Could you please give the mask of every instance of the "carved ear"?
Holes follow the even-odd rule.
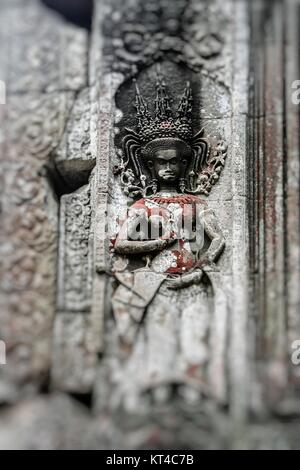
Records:
[[[150,159],[148,159],[147,161],[147,165],[151,170],[153,168],[154,164],[152,160]]]
[[[150,158],[148,159],[147,160],[147,168],[150,173],[151,179],[153,180],[155,178],[154,163]]]
[[[181,159],[180,164],[184,167],[186,167],[188,162],[186,158],[182,158],[184,159]]]

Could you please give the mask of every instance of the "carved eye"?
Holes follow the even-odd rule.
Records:
[[[182,160],[182,165],[186,166],[187,164],[187,160],[185,159]]]
[[[153,168],[153,161],[152,160],[148,160],[147,163],[149,168]]]

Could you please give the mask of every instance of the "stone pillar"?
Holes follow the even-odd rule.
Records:
[[[250,200],[249,209],[250,253],[253,293],[252,313],[254,329],[253,356],[256,366],[253,370],[256,377],[257,400],[254,406],[259,414],[264,410],[270,417],[274,413],[282,418],[296,414],[297,404],[296,395],[299,384],[299,368],[291,363],[292,343],[299,338],[299,237],[299,108],[292,99],[294,82],[299,74],[299,63],[297,51],[299,3],[294,1],[278,2],[271,3],[258,1],[252,4],[250,11],[252,37],[251,42],[251,85],[249,93],[250,115],[248,131],[249,165],[249,188]]]

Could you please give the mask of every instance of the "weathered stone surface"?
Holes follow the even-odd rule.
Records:
[[[86,186],[73,193],[62,196],[60,200],[60,226],[59,230],[60,236],[58,278],[58,309],[62,311],[80,312],[89,311],[91,302],[92,282],[92,261],[91,238],[91,211],[90,190],[90,186]]]
[[[292,92],[291,83],[298,73],[296,52],[297,48],[297,34],[295,30],[295,12],[299,7],[299,3],[290,1],[271,4],[259,1],[254,3],[251,27],[253,31],[252,57],[253,79],[250,104],[251,114],[256,118],[249,120],[249,148],[251,161],[249,178],[250,210],[250,257],[253,273],[254,310],[256,341],[253,346],[260,361],[257,369],[259,388],[262,395],[261,405],[275,413],[288,396],[291,404],[294,400],[295,414],[297,407],[297,393],[299,368],[291,363],[292,341],[300,337],[299,324],[291,319],[296,317],[290,312],[299,312],[299,288],[291,289],[290,278],[294,286],[299,283],[299,217],[298,213],[299,203],[288,196],[296,190],[299,196],[299,181],[294,170],[299,153],[298,136],[294,129],[298,124],[297,106],[292,103]],[[288,20],[283,20],[283,10],[287,13]]]
[[[52,154],[61,141],[74,99],[74,93],[86,84],[86,32],[67,26],[60,18],[52,14],[37,1],[15,3],[7,2],[1,8],[1,43],[5,52],[0,65],[1,79],[6,80],[7,96],[6,105],[1,105],[1,171],[2,187],[1,254],[0,335],[7,345],[7,366],[1,368],[1,403],[12,402],[21,396],[32,395],[35,389],[47,383],[51,360],[52,331],[56,307],[58,228],[58,210],[57,185],[52,159]],[[61,48],[62,42],[57,37],[64,41],[71,41],[66,48]]]
[[[87,77],[87,32],[74,27],[61,20],[59,16],[46,8],[37,0],[21,1],[14,6],[11,2],[4,1],[5,7],[1,7],[1,43],[5,45],[5,53],[2,64],[5,74],[2,78],[6,81],[8,89],[10,93],[34,91],[44,92],[61,91],[67,90],[78,91],[86,85]]]
[[[12,408],[8,408],[1,413],[0,442],[0,450],[44,450],[67,449],[84,449],[88,440],[84,442],[83,436],[87,436],[87,432],[90,425],[90,419],[86,410],[75,401],[65,395],[56,394],[45,397],[41,396],[34,399],[21,402]]]
[[[90,318],[88,314],[76,311],[65,313],[59,312],[55,320],[54,331],[54,336],[52,352],[52,367],[51,372],[52,388],[69,392],[79,393],[89,392],[95,378],[95,369],[96,365],[95,356],[95,352],[92,348]]]
[[[299,1],[194,0],[104,0],[95,3],[93,29],[90,43],[86,32],[67,24],[35,0],[15,0],[1,4],[0,40],[8,49],[0,52],[0,79],[7,80],[8,104],[0,107],[1,197],[2,203],[0,321],[0,340],[6,341],[8,362],[0,371],[0,448],[16,449],[212,448],[287,449],[299,448],[299,367],[291,364],[291,342],[300,339],[299,300],[300,265],[299,194],[299,109],[291,102],[291,85],[300,70],[296,55],[299,23]],[[118,230],[117,217],[126,219],[126,208],[136,201],[123,191],[132,183],[122,180],[125,170],[121,165],[122,141],[131,129],[136,131],[135,88],[131,78],[136,78],[142,94],[153,110],[158,62],[175,109],[189,79],[193,94],[192,131],[204,128],[203,136],[211,145],[211,159],[219,139],[226,143],[221,171],[203,198],[215,214],[224,236],[225,249],[199,283],[170,293],[163,283],[148,296],[155,283],[148,272],[138,292],[148,294],[133,306],[131,292],[118,295],[130,277],[117,277],[112,267],[132,261],[130,256],[117,256],[115,246]],[[119,339],[129,313],[137,320],[127,345]],[[118,323],[115,306],[122,299],[125,320]],[[69,395],[73,394],[90,407],[85,409]],[[142,263],[142,252],[134,262]]]
[[[211,58],[209,53],[202,61],[200,66],[193,63],[193,72],[175,65],[181,60],[185,64],[190,63],[185,56],[179,56],[171,37],[170,48],[165,57],[161,49],[169,34],[168,26],[160,25],[162,36],[160,44],[152,40],[153,55],[149,55],[147,47],[147,24],[143,24],[140,32],[136,32],[133,25],[135,13],[133,11],[123,34],[121,29],[108,26],[106,30],[104,56],[99,60],[107,66],[100,82],[99,135],[100,144],[96,170],[99,176],[99,188],[108,194],[110,220],[120,212],[124,199],[118,179],[112,173],[112,168],[119,160],[112,141],[111,128],[115,125],[115,141],[118,145],[122,136],[122,127],[134,126],[132,105],[134,97],[134,91],[129,82],[121,83],[128,77],[136,75],[143,94],[147,96],[149,85],[153,79],[156,69],[150,65],[160,58],[167,82],[173,77],[173,98],[180,94],[180,84],[190,77],[196,99],[194,125],[204,125],[206,136],[221,135],[228,146],[228,155],[223,174],[207,200],[217,213],[226,237],[226,249],[218,264],[218,271],[212,274],[214,280],[212,301],[216,306],[210,319],[211,337],[209,376],[209,385],[213,391],[212,401],[230,403],[239,426],[246,415],[247,405],[246,345],[248,309],[244,307],[248,304],[247,251],[247,197],[246,178],[247,158],[246,151],[247,107],[248,99],[246,86],[248,75],[245,58],[248,52],[247,34],[238,49],[234,37],[240,29],[235,18],[247,18],[246,7],[241,1],[236,9],[230,2],[226,6],[228,14],[235,10],[236,17],[224,16],[225,25],[222,31],[224,46]],[[163,355],[162,343],[169,350],[176,335],[173,329],[186,331],[177,316],[176,305],[170,312],[170,325],[166,319],[160,299],[153,301],[153,316],[148,311],[145,323],[148,337],[153,344],[157,341],[155,356],[147,355],[147,345],[141,343],[131,369],[118,359],[118,342],[113,321],[107,321],[105,338],[104,357],[99,366],[99,377],[96,383],[96,395],[100,408],[113,407],[122,404],[132,413],[140,413],[149,406],[152,398],[148,397],[155,382],[145,383],[147,370],[164,370],[166,383],[170,382],[170,366],[167,360],[168,354]],[[216,1],[212,6],[192,2],[186,9],[186,16],[190,15],[189,28],[193,29],[192,18],[194,13],[196,25],[203,34],[206,27],[196,16],[194,9],[204,11],[211,17],[209,24],[218,25],[220,6]],[[141,50],[128,52],[127,35],[133,33],[144,37],[145,44],[141,45]],[[109,4],[96,12],[96,24],[100,24],[109,12]],[[102,38],[94,31],[92,50],[99,50]],[[190,42],[196,54],[203,48],[196,46],[194,36],[185,35],[185,40]],[[99,228],[94,232],[103,231],[104,205],[99,213]],[[96,77],[101,65],[94,61],[91,76]],[[168,385],[156,394],[169,399]],[[222,78],[217,78],[212,68],[220,64]],[[109,238],[113,237],[115,228],[113,223],[107,227]],[[188,391],[182,396],[183,400],[197,400],[197,396],[189,397]],[[119,38],[112,45],[110,31]],[[107,269],[107,264],[100,262],[101,269]],[[116,91],[116,110],[114,107],[113,96]],[[139,398],[139,390],[148,390]],[[199,309],[195,308],[196,317],[200,318]],[[199,410],[206,406],[199,400]],[[179,2],[174,8],[173,15],[179,7]],[[107,170],[108,154],[111,162]],[[113,19],[118,25],[118,14]],[[229,375],[225,373],[227,367],[231,371]],[[165,15],[172,15],[166,8]],[[177,361],[184,361],[183,354]],[[161,326],[158,318],[161,312]],[[214,44],[212,36],[209,43]],[[148,329],[147,322],[153,326]],[[154,312],[157,308],[157,320]],[[115,113],[115,121],[111,120]]]
[[[78,94],[74,103],[72,109],[65,131],[63,138],[60,143],[60,147],[56,149],[55,156],[55,163],[58,171],[70,188],[76,188],[87,183],[89,175],[95,164],[95,158],[91,152],[90,121],[91,117],[90,92],[88,87]]]

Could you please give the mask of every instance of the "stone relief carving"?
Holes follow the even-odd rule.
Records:
[[[119,71],[128,76],[134,75],[141,67],[148,66],[162,58],[171,60],[179,64],[183,64],[193,70],[208,74],[223,83],[226,78],[222,74],[224,63],[223,51],[225,43],[224,37],[228,28],[229,19],[226,11],[221,12],[214,2],[203,2],[182,0],[171,2],[163,0],[158,1],[140,2],[136,0],[134,8],[114,11],[113,6],[104,23],[104,33],[107,39],[107,55],[109,59],[108,68],[112,70]]]
[[[69,195],[62,196],[60,206],[60,258],[59,262],[60,266],[60,274],[58,286],[59,290],[59,308],[64,311],[84,311],[89,310],[91,293],[91,250],[89,250],[89,246],[91,219],[90,192],[89,185]]]
[[[56,202],[46,179],[37,174],[40,169],[39,162],[33,156],[32,160],[26,159],[25,163],[13,166],[4,172],[3,185],[8,196],[2,199],[2,205],[3,229],[1,233],[1,257],[2,261],[0,299],[0,304],[3,315],[1,323],[1,333],[7,344],[11,362],[14,366],[7,372],[6,381],[16,380],[24,384],[29,377],[42,377],[43,372],[49,365],[48,357],[49,345],[45,340],[51,331],[52,313],[55,306],[54,297],[54,278],[53,273],[56,263],[57,221],[56,212]],[[5,387],[2,391],[0,399],[7,400],[14,399],[15,395],[14,387],[7,389],[11,392],[6,395]],[[10,322],[14,317],[14,324]],[[36,349],[32,347],[33,342]]]
[[[137,122],[136,129],[126,129],[126,134],[122,141],[121,162],[115,169],[115,175],[119,174],[124,194],[138,199],[130,207],[126,218],[116,236],[111,240],[113,272],[118,284],[112,299],[113,312],[120,341],[128,355],[127,368],[137,367],[137,372],[145,388],[159,385],[161,381],[177,384],[182,382],[206,394],[205,369],[207,363],[210,316],[213,310],[213,287],[209,272],[217,270],[215,265],[225,246],[225,241],[217,218],[201,194],[207,195],[213,185],[218,179],[225,162],[227,148],[224,141],[215,142],[204,137],[204,129],[194,132],[192,122],[192,111],[193,99],[191,85],[187,82],[175,112],[163,77],[158,67],[156,83],[156,97],[152,110],[144,98],[137,83],[135,105]],[[141,348],[145,353],[143,369],[137,359]],[[165,343],[163,361],[159,356],[162,350],[161,342]],[[152,363],[155,353],[158,361]]]
[[[73,92],[58,93],[54,93],[41,95],[37,93],[30,93],[28,97],[20,96],[15,96],[11,100],[7,118],[15,123],[15,128],[9,128],[7,136],[9,143],[8,150],[10,158],[17,162],[27,160],[32,157],[37,161],[38,171],[44,164],[48,163],[47,159],[58,146],[64,133],[64,129],[73,100]],[[26,173],[31,173],[28,168]]]
[[[61,139],[73,97],[73,92],[56,92],[43,94],[33,91],[9,96],[10,103],[5,110],[7,122],[5,126],[5,151],[3,155],[3,181],[1,251],[3,271],[1,275],[0,304],[3,315],[1,322],[1,333],[8,346],[9,359],[12,365],[11,369],[5,373],[7,388],[2,389],[0,400],[14,400],[17,392],[12,384],[16,382],[23,384],[29,377],[39,381],[43,380],[50,363],[52,321],[56,306],[55,283],[58,225],[57,216],[57,201],[46,170],[51,155]]]
[[[162,92],[166,98],[168,107],[170,112],[170,101],[166,93],[164,81],[162,84],[157,83],[158,93],[156,105],[156,114],[155,118],[149,125],[149,129],[146,129],[147,136],[142,139],[146,142],[148,137],[159,138],[166,134],[175,137],[179,134],[190,140],[192,152],[194,156],[194,164],[190,167],[188,172],[184,170],[184,174],[180,181],[180,191],[192,194],[203,194],[208,195],[212,187],[218,180],[223,167],[227,153],[227,146],[223,140],[215,141],[212,146],[209,141],[203,137],[204,129],[200,129],[191,139],[187,134],[190,130],[182,129],[179,119],[174,123],[173,118],[169,115],[160,116],[159,92]],[[120,165],[115,167],[114,171],[116,174],[121,173],[121,180],[123,187],[124,193],[129,196],[133,197],[139,194],[146,196],[149,191],[155,194],[157,191],[157,181],[155,177],[147,181],[147,176],[142,171],[137,152],[141,144],[141,139],[135,131],[129,131],[123,142],[123,150],[119,154],[122,161]],[[142,126],[142,120],[147,121],[152,118],[149,113],[147,105],[141,96],[137,85],[136,105],[137,114],[139,121],[139,127]],[[190,84],[188,83],[184,96],[181,101],[179,107],[178,116],[180,116],[181,108],[187,103],[191,108],[192,104],[192,97]],[[166,116],[166,121],[161,124],[163,128],[157,127],[157,122]],[[180,127],[176,129],[176,124]]]
[[[10,367],[0,371],[1,378],[0,399],[1,404],[15,401],[19,397],[24,398],[29,383],[32,390],[45,381],[50,369],[53,323],[57,306],[56,299],[58,236],[58,201],[53,174],[49,171],[54,169],[53,156],[64,135],[70,113],[77,95],[87,84],[88,34],[84,31],[67,24],[42,6],[41,2],[33,0],[28,2],[2,2],[0,19],[2,50],[0,54],[2,80],[7,83],[7,105],[0,110],[1,132],[1,195],[1,213],[2,219],[0,241],[1,260],[0,305],[1,315],[0,336],[6,343]]]
[[[299,2],[199,0],[111,0],[95,2],[94,30],[90,41],[82,30],[68,26],[43,8],[38,0],[1,2],[0,33],[3,45],[0,56],[8,93],[7,107],[0,106],[1,192],[2,231],[1,238],[0,338],[7,343],[8,367],[0,369],[1,445],[32,448],[49,446],[127,448],[298,448],[299,368],[290,362],[290,343],[299,337],[299,177],[299,110],[290,100],[290,84],[298,77],[299,65],[295,55],[298,50]],[[162,195],[161,180],[141,157],[146,179],[141,179],[131,156],[140,134],[131,120],[126,135],[132,151],[123,150],[115,176],[110,173],[116,159],[113,141],[114,95],[133,76],[137,76],[141,94],[150,103],[143,81],[144,68],[165,60],[198,73],[191,81],[197,117],[193,120],[193,134],[204,125],[198,137],[203,158],[199,172],[183,178],[184,165],[167,202]],[[195,207],[210,194],[209,203],[222,219],[222,229],[226,235],[226,251],[215,261],[221,273],[190,268],[187,273],[151,270],[156,256],[160,267],[171,258],[171,270],[175,269],[172,251],[188,250],[202,240],[169,239],[183,207]],[[117,212],[122,202],[133,204],[128,219],[138,212],[141,221],[151,219],[162,242],[162,249],[148,253],[123,253],[125,237],[112,240],[113,281],[106,274],[106,212],[109,199],[114,198],[110,216]],[[44,168],[53,158],[66,185],[58,191],[75,191],[61,197],[61,221],[56,220],[60,207]],[[208,394],[210,389],[218,390],[214,396],[231,406],[219,408],[206,400],[189,407],[197,395],[183,390],[182,381]],[[167,86],[178,101],[186,81],[168,72]],[[64,292],[57,316],[56,290],[57,257],[62,266]],[[115,395],[121,388],[130,402],[131,413],[118,413]],[[147,392],[147,406],[137,407],[134,394],[137,384]],[[112,291],[120,342],[115,341],[115,324],[107,308]],[[90,230],[90,197],[92,201],[95,240],[86,257]],[[200,276],[194,284],[173,288],[178,280],[195,273]],[[232,152],[226,162],[226,145],[208,136],[217,132],[224,134]],[[159,148],[159,152],[184,154],[185,145]],[[82,401],[92,395],[90,414],[76,401],[80,393]],[[97,158],[97,167],[89,187],[83,187]],[[141,238],[130,240],[144,249],[151,240]],[[130,112],[131,93],[124,107],[116,107],[122,112]],[[226,163],[226,173],[209,194]],[[94,268],[89,275],[89,256],[95,256]],[[172,383],[170,395],[158,385]],[[121,299],[130,316],[121,316]],[[187,268],[188,258],[180,259],[180,269]],[[104,39],[99,26],[103,20],[107,33]],[[207,254],[210,238],[198,257]],[[91,294],[89,277],[96,281]],[[48,390],[49,370],[54,379]],[[206,380],[206,367],[210,367],[210,381]],[[132,223],[133,236],[139,234]],[[217,312],[211,324],[211,311]],[[104,16],[107,9],[112,20]]]

